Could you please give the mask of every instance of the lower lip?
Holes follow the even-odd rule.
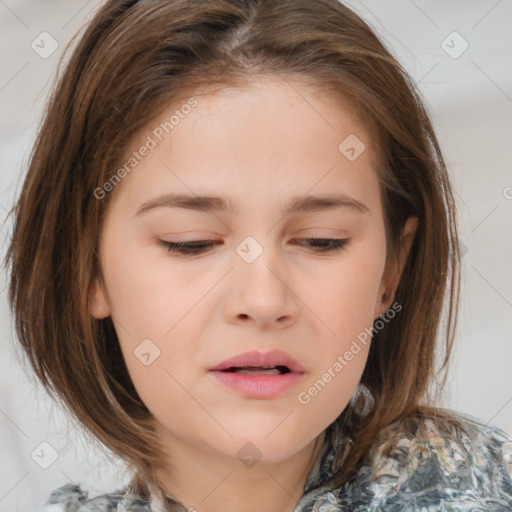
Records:
[[[266,374],[252,375],[221,371],[210,371],[211,374],[226,386],[237,391],[246,396],[253,398],[265,399],[274,397],[296,385],[302,377],[303,373],[291,372],[285,374],[271,375]]]

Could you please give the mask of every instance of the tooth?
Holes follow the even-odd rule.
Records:
[[[265,374],[274,375],[281,374],[281,372],[276,368],[267,369],[263,370],[259,369],[253,369],[245,368],[243,369],[238,369],[234,372],[241,374]]]

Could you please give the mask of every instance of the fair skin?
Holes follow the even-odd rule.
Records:
[[[369,343],[306,405],[298,400],[298,394],[308,390],[363,331],[389,308],[417,223],[412,217],[405,226],[402,257],[396,265],[385,268],[386,242],[378,179],[374,169],[375,150],[365,128],[347,105],[296,83],[266,77],[247,88],[206,91],[194,95],[198,103],[114,190],[100,241],[100,259],[105,283],[95,280],[91,292],[90,311],[95,318],[112,317],[130,376],[142,400],[154,416],[156,430],[167,449],[164,458],[168,470],[158,475],[166,491],[199,512],[270,511],[291,512],[302,495],[306,479],[323,440],[323,432],[346,407],[357,386],[367,359]],[[277,348],[286,352],[305,367],[299,383],[274,398],[251,399],[219,383],[208,370],[214,365],[251,349],[266,352]],[[137,215],[137,209],[146,202],[167,193],[230,197],[238,212],[157,206]],[[367,208],[343,207],[283,214],[282,210],[294,196],[344,194],[362,203]],[[219,243],[193,256],[170,252],[160,240],[179,242],[213,240]],[[303,241],[309,238],[350,239],[343,249],[320,253]],[[338,145],[352,133],[367,147],[353,162],[340,152]],[[142,341],[149,338],[161,354],[147,367],[133,353]],[[250,264],[235,249],[250,235],[264,251]],[[152,130],[187,99],[164,111],[134,142],[128,154],[140,147]],[[257,463],[247,468],[236,454],[250,442],[262,453]]]

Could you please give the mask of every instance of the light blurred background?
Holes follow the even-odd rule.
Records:
[[[451,173],[459,207],[459,225],[464,267],[460,317],[456,348],[444,405],[471,414],[512,434],[512,249],[512,157],[512,0],[430,0],[354,1],[346,2],[374,27],[415,80],[427,103]],[[111,491],[126,482],[121,463],[109,457],[79,433],[79,428],[50,400],[24,371],[15,358],[12,323],[7,304],[6,275],[3,269],[0,278],[0,429],[0,511],[37,511],[52,489],[69,482],[76,482],[93,494]],[[54,73],[65,45],[83,26],[102,2],[94,0],[0,0],[0,33],[2,37],[0,96],[2,112],[0,131],[0,220],[4,219],[19,190],[30,150]],[[5,253],[10,225],[9,221],[2,228],[2,259]],[[53,39],[59,46],[52,52]]]

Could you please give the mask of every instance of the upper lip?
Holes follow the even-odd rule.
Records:
[[[226,360],[211,368],[210,371],[219,371],[227,369],[231,367],[247,367],[251,366],[258,367],[265,367],[269,368],[277,366],[286,366],[292,372],[303,373],[304,369],[299,363],[290,356],[284,352],[279,350],[274,350],[263,353],[256,351],[247,352]]]

